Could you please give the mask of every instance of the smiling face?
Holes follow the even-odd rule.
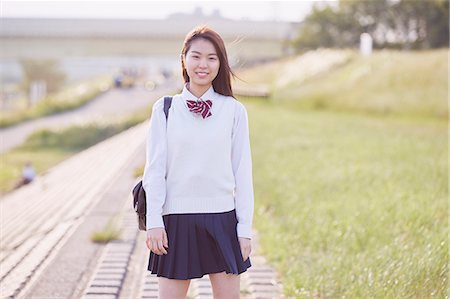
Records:
[[[206,91],[212,84],[212,82],[216,77],[219,71],[220,63],[215,47],[210,41],[202,38],[198,38],[192,42],[188,51],[183,57],[185,68],[190,80],[190,87],[194,89]]]

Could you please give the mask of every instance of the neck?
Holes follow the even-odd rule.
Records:
[[[187,88],[192,94],[198,98],[199,98],[211,87],[211,83],[210,85],[202,86],[197,85],[193,84],[190,83],[192,82],[188,82],[187,87]]]

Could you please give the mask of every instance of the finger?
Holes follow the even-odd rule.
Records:
[[[245,249],[243,245],[240,246],[240,247],[242,255],[244,255],[245,251]]]
[[[163,253],[161,249],[162,245],[162,241],[160,239],[159,241],[156,239],[155,238],[153,245],[154,245],[154,249],[155,249],[158,255],[162,255]]]
[[[245,248],[241,247],[241,251],[244,262],[246,259],[246,252]]]
[[[158,255],[161,255],[161,253],[159,249],[158,248],[157,241],[153,239],[152,240],[152,244],[153,252]]]
[[[248,259],[248,255],[246,254],[247,253],[243,254],[243,260],[244,262]]]
[[[152,248],[152,243],[150,239],[147,239],[146,242],[147,247],[151,252]]]
[[[244,261],[248,259],[250,254],[250,249],[248,248],[245,249]]]
[[[164,229],[163,234],[163,242],[165,247],[168,248],[168,239],[166,231]]]
[[[163,245],[163,241],[161,240],[159,240],[158,243],[158,247],[159,251],[163,253],[163,254],[167,254],[167,252]]]

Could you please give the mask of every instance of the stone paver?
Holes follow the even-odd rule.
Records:
[[[278,280],[276,271],[268,265],[266,261],[262,256],[256,255],[251,255],[252,267],[245,272],[241,274],[241,299],[272,298],[282,298],[282,288],[280,283]],[[206,275],[201,278],[196,279],[192,279],[187,296],[188,299],[213,299],[212,287],[208,275]],[[141,284],[141,289],[138,298],[158,298],[158,279],[155,274],[151,274],[146,269]],[[256,237],[253,242],[253,250],[255,253],[257,245]],[[142,264],[141,267],[146,268],[146,264]],[[144,253],[148,256],[148,250]],[[143,238],[140,242],[145,240]]]
[[[135,246],[138,231],[134,222],[136,219],[135,213],[131,207],[131,197],[130,200],[126,201],[122,211],[121,224],[122,232],[119,240],[111,241],[107,244],[92,276],[90,281],[87,286],[82,299],[88,299],[95,295],[99,295],[103,296],[110,295],[118,299],[126,275],[128,270],[128,265]],[[116,275],[113,277],[110,275]]]
[[[135,298],[139,299],[150,298],[158,298],[158,279],[156,275],[150,273],[146,268],[148,260],[149,251],[145,246],[145,232],[138,231],[137,226],[137,222],[135,213],[129,205],[124,207],[124,219],[123,223],[124,233],[121,238],[116,244],[122,244],[121,248],[111,246],[110,248],[105,247],[103,255],[98,264],[97,269],[93,275],[83,298],[86,299],[93,295],[113,295],[117,298]],[[251,256],[253,266],[241,275],[241,299],[272,298],[282,298],[282,289],[275,270],[269,266],[264,257],[255,254]],[[211,284],[207,274],[201,278],[191,280],[191,282],[186,299],[213,299],[213,294]],[[99,283],[105,278],[101,275],[112,275],[101,270],[106,265],[122,265],[124,271],[117,271],[118,277],[109,284],[104,280],[104,288],[99,288]],[[253,241],[253,252],[257,252],[257,234],[256,232]],[[132,244],[132,250],[124,250],[124,244]],[[119,259],[109,253],[114,252],[121,254]],[[126,281],[127,276],[133,277],[132,281]],[[131,193],[128,201],[131,202]],[[130,287],[136,289],[130,291]],[[112,286],[117,288],[106,288]],[[137,283],[132,287],[132,283]],[[110,270],[118,270],[114,268]],[[136,281],[136,277],[140,278]]]

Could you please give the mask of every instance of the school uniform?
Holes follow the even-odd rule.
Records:
[[[165,228],[168,236],[168,254],[159,256],[150,251],[148,270],[159,276],[175,279],[184,279],[199,278],[206,274],[222,272],[239,274],[251,267],[250,258],[243,262],[238,237],[251,238],[254,203],[252,176],[252,165],[247,112],[244,106],[234,98],[216,93],[212,85],[199,99],[191,94],[185,84],[181,94],[174,95],[167,120],[163,110],[164,98],[160,98],[153,106],[149,134],[147,141],[147,158],[143,178],[143,186],[147,195],[147,229],[159,227]]]

